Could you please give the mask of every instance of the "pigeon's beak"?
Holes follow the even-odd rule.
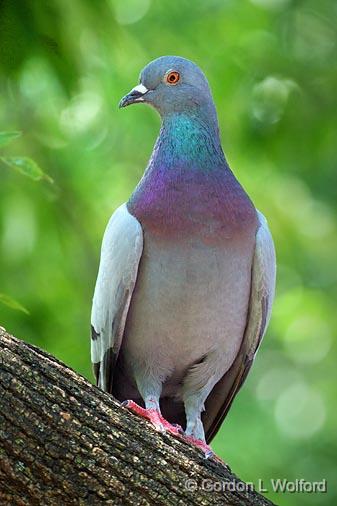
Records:
[[[126,95],[120,100],[119,104],[119,108],[121,108],[125,107],[134,103],[143,102],[144,102],[144,96],[149,90],[142,84],[140,84],[135,87]]]

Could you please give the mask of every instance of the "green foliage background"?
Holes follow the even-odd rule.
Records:
[[[272,321],[254,367],[213,445],[215,449],[243,479],[256,483],[260,477],[270,490],[270,478],[328,480],[328,494],[267,494],[280,504],[336,504],[336,361],[336,289],[337,83],[337,4],[332,0],[214,0],[178,1],[157,0],[43,1],[0,1],[0,131],[22,131],[22,135],[1,148],[0,157],[31,157],[55,182],[43,178],[37,182],[0,161],[0,292],[4,294],[0,303],[0,323],[17,336],[45,348],[91,380],[88,333],[91,301],[98,264],[100,243],[106,222],[115,208],[126,199],[143,173],[159,128],[159,119],[152,109],[139,106],[118,112],[118,99],[137,83],[139,72],[148,61],[163,54],[179,54],[194,60],[204,69],[210,81],[219,114],[224,149],[233,170],[260,210],[267,216],[275,239],[278,259],[278,286]],[[30,314],[12,307],[17,300]]]

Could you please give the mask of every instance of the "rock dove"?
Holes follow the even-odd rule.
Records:
[[[207,79],[198,66],[183,57],[163,56],[149,63],[141,72],[139,84],[120,100],[120,108],[137,103],[146,103],[155,108],[161,116],[161,129],[145,173],[127,203],[122,204],[112,215],[103,238],[99,270],[93,299],[91,353],[97,385],[137,412],[149,418],[157,429],[177,433],[182,425],[186,437],[207,452],[209,443],[215,435],[248,373],[269,321],[274,294],[275,276],[275,255],[273,241],[265,218],[256,208],[229,168],[221,146],[216,111]]]

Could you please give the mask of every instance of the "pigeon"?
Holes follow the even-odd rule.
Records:
[[[180,434],[203,450],[206,456],[211,454],[209,444],[219,429],[235,397],[246,378],[269,322],[274,295],[276,265],[273,241],[266,219],[256,208],[230,169],[221,146],[217,115],[207,78],[198,66],[187,59],[176,56],[162,56],[149,63],[141,72],[139,83],[119,103],[120,108],[142,102],[153,107],[161,116],[161,128],[146,170],[130,198],[113,213],[103,237],[99,269],[93,300],[91,322],[91,358],[97,385],[134,411],[150,420],[157,430]]]

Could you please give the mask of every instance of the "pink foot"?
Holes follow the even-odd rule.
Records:
[[[186,435],[184,435],[184,439],[190,443],[194,446],[201,449],[206,459],[213,457],[217,458],[214,453],[210,446],[200,439],[198,439],[192,436]]]
[[[213,452],[212,448],[203,441],[192,436],[183,435],[184,439],[190,443],[194,446],[201,449],[204,454],[205,459],[209,459],[211,458],[213,459],[222,465],[226,467],[228,467],[228,465],[219,457]]]
[[[182,428],[178,425],[174,425],[170,423],[161,415],[160,411],[153,408],[149,409],[146,409],[140,406],[132,400],[127,400],[122,403],[122,407],[126,407],[135,413],[149,420],[153,424],[157,431],[162,432],[168,432],[176,436],[182,434],[183,432]]]

